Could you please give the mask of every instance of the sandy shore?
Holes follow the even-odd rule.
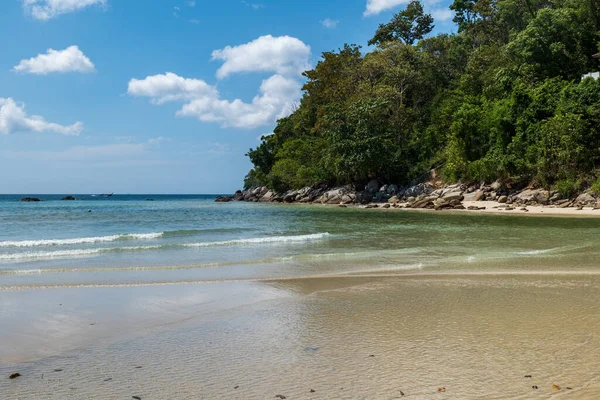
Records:
[[[560,395],[578,399],[595,399],[600,395],[600,383],[596,372],[597,360],[600,356],[600,305],[598,277],[580,276],[495,276],[445,277],[423,279],[388,278],[376,279],[306,279],[265,283],[264,289],[295,293],[293,297],[262,301],[133,338],[116,342],[99,342],[80,350],[32,363],[0,365],[0,392],[6,400],[30,398],[61,399],[110,399],[138,397],[142,399],[364,399],[422,399],[457,398],[465,399],[548,398]],[[10,381],[6,376],[20,371],[21,377]]]
[[[572,207],[566,208],[560,208],[552,206],[544,206],[540,205],[534,206],[524,206],[510,205],[515,209],[511,210],[507,210],[507,205],[492,201],[464,201],[463,205],[468,209],[460,210],[447,209],[438,211],[438,210],[418,208],[405,208],[406,203],[401,203],[402,208],[390,208],[385,210],[396,211],[417,211],[432,212],[455,213],[467,213],[517,215],[550,216],[579,217],[600,217],[600,209],[595,209],[592,207],[585,207],[581,210]],[[366,208],[363,206],[349,205],[346,207],[359,208]],[[469,207],[478,207],[478,210],[468,210]],[[377,209],[382,209],[383,204],[378,204]]]

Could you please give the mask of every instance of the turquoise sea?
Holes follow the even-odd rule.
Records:
[[[111,197],[76,195],[77,201],[61,201],[62,196],[39,195],[40,203],[19,203],[20,196],[0,196],[0,399],[114,399],[138,397],[144,399],[266,399],[281,395],[291,399],[388,399],[399,398],[438,399],[442,387],[451,398],[472,399],[545,398],[568,393],[573,398],[594,399],[600,396],[596,367],[600,352],[600,218],[585,218],[346,208],[330,206],[214,202],[216,195],[115,195]],[[16,371],[21,377],[8,379]]]
[[[254,279],[269,279],[319,275],[406,273],[423,273],[445,271],[485,271],[560,270],[596,269],[594,260],[600,239],[596,235],[600,222],[596,219],[552,218],[350,209],[331,207],[247,203],[214,203],[214,195],[115,195],[111,197],[76,195],[77,201],[61,201],[62,195],[40,195],[41,203],[25,203],[17,201],[24,196],[4,195],[0,197],[0,289],[15,288],[158,284],[162,283]],[[577,254],[577,264],[556,262]]]

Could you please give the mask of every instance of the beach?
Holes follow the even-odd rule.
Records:
[[[598,398],[600,390],[596,366],[599,355],[600,308],[597,230],[600,220],[592,218],[484,214],[472,212],[432,212],[240,203],[214,204],[214,198],[168,198],[151,202],[138,199],[112,199],[92,206],[106,231],[93,235],[85,234],[90,222],[75,217],[75,210],[92,207],[87,202],[68,204],[47,202],[33,212],[29,205],[10,206],[16,218],[46,220],[45,231],[16,237],[9,228],[0,240],[0,343],[0,399],[132,398],[151,399],[263,399],[283,397],[288,399],[503,398]],[[72,213],[71,232],[81,232],[77,237],[58,236],[56,227],[64,218]]]

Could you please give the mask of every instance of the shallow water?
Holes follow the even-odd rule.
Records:
[[[0,313],[0,377],[18,370],[23,376],[15,380],[0,378],[0,399],[45,398],[156,398],[160,399],[219,398],[264,399],[280,394],[293,398],[381,399],[406,397],[413,398],[546,398],[550,397],[597,398],[600,394],[597,360],[600,355],[600,280],[598,219],[557,218],[346,209],[327,207],[235,203],[215,204],[210,196],[117,197],[71,202],[19,203],[5,196],[0,202]]]

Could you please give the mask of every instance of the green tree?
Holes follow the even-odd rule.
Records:
[[[406,9],[394,15],[391,21],[386,24],[381,24],[377,30],[375,36],[367,43],[370,45],[381,45],[387,42],[400,40],[409,45],[413,45],[414,42],[422,39],[434,29],[433,18],[430,14],[425,14],[423,7],[420,1],[414,0],[407,5]]]

